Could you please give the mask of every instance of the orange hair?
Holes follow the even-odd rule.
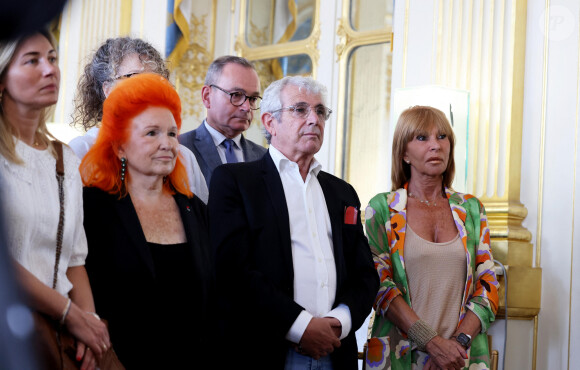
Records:
[[[129,139],[133,118],[150,107],[161,107],[170,110],[175,120],[178,130],[181,128],[181,104],[179,96],[170,82],[162,76],[151,73],[142,73],[123,80],[119,81],[103,104],[103,114],[102,123],[95,143],[84,157],[80,166],[80,171],[84,186],[96,187],[111,194],[118,194],[121,198],[127,194],[126,184],[129,174],[125,177],[125,182],[121,181],[121,162],[117,154],[119,147]],[[164,182],[164,189],[173,194],[177,192],[192,197],[193,195],[189,187],[186,170],[181,160],[182,156],[178,155],[174,169],[167,177],[167,181]]]

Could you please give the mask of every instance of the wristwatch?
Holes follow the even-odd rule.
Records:
[[[456,341],[466,349],[469,348],[471,341],[471,336],[467,334],[463,333],[459,333],[458,335],[454,337]]]

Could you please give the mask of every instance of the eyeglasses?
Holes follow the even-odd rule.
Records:
[[[113,79],[118,80],[126,79],[138,74],[142,73],[141,71],[139,72],[132,72],[127,74],[121,75],[118,76]]]
[[[298,104],[291,106],[281,108],[270,113],[274,113],[285,110],[292,112],[293,117],[299,119],[303,119],[307,118],[310,114],[312,110],[311,106],[305,103],[298,103]],[[314,108],[315,112],[319,119],[325,121],[329,119],[332,110],[322,105],[318,105]]]
[[[241,92],[237,91],[229,92],[215,85],[210,85],[210,87],[214,87],[225,93],[229,95],[231,104],[237,107],[243,105],[247,100],[249,101],[250,109],[254,110],[258,110],[260,107],[260,103],[262,98],[259,96],[248,96]]]

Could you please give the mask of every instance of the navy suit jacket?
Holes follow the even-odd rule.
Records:
[[[222,164],[219,154],[210,133],[209,133],[203,122],[198,128],[190,131],[179,136],[179,142],[191,150],[194,154],[205,178],[208,188],[211,180],[212,174],[216,167]],[[263,147],[247,139],[242,135],[241,140],[241,147],[244,157],[244,162],[249,162],[257,160],[263,157],[267,150]]]
[[[208,205],[210,225],[210,238],[215,260],[217,288],[220,293],[218,308],[221,327],[226,336],[231,337],[234,332],[239,339],[228,348],[239,365],[247,365],[254,369],[283,369],[287,351],[293,345],[284,338],[303,308],[294,301],[294,276],[289,217],[283,186],[277,169],[269,153],[260,160],[248,163],[226,164],[215,169]],[[355,332],[364,322],[370,312],[379,287],[379,280],[373,262],[369,246],[360,221],[360,212],[355,222],[345,222],[345,207],[360,207],[360,202],[354,188],[342,180],[320,170],[317,177],[323,191],[331,223],[334,255],[337,277],[337,290],[333,308],[342,303],[348,306],[351,314],[352,328],[349,334],[332,354],[334,369],[358,369],[357,350]]]

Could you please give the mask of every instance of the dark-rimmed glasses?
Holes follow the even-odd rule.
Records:
[[[254,110],[258,110],[260,107],[260,103],[262,98],[259,96],[248,96],[241,92],[237,91],[231,92],[227,91],[220,87],[212,84],[210,87],[214,87],[225,93],[229,95],[231,104],[237,107],[243,105],[247,100],[249,101],[250,109]]]
[[[143,73],[144,72],[141,71],[137,72],[133,72],[122,75],[115,77],[115,80],[120,80],[129,78],[135,75]]]
[[[284,107],[270,113],[274,113],[285,110],[290,111],[295,118],[299,119],[303,119],[307,118],[310,114],[312,110],[311,106],[305,103],[299,103],[292,106]],[[319,119],[325,121],[329,119],[332,110],[322,105],[318,105],[314,107],[314,109],[316,114]]]

